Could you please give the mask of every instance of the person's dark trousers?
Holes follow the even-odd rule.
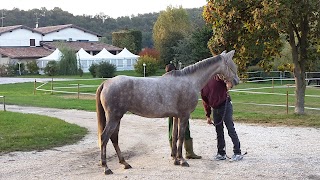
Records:
[[[214,123],[218,125],[215,126],[216,130],[217,136],[217,143],[218,153],[222,155],[226,155],[225,147],[224,128],[223,123],[221,123],[224,114],[225,112],[224,123],[227,128],[228,132],[228,133],[233,143],[233,150],[234,154],[241,154],[240,143],[238,136],[234,127],[233,118],[233,109],[232,104],[229,99],[226,103],[224,103],[219,107],[213,110]]]

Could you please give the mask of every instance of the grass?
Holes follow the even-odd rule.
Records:
[[[51,148],[75,143],[84,137],[88,133],[86,129],[73,124],[70,124],[56,118],[32,114],[27,114],[12,112],[4,111],[0,111],[0,154],[15,151],[25,151],[38,150],[38,151]]]

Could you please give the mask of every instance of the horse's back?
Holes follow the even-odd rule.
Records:
[[[101,95],[106,108],[115,109],[125,112],[129,111],[140,116],[156,118],[164,117],[175,116],[182,112],[189,112],[194,110],[194,107],[189,107],[189,105],[195,106],[193,101],[197,102],[197,94],[188,84],[184,83],[177,79],[165,77],[148,78],[142,77],[118,76],[110,79],[105,82]]]

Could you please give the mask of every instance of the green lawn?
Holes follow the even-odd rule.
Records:
[[[70,124],[56,118],[32,114],[25,114],[13,112],[5,111],[0,111],[0,154],[15,151],[19,151],[42,150],[60,146],[75,143],[84,137],[87,133],[86,129],[73,124]]]

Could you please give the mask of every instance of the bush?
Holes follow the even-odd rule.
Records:
[[[58,61],[49,61],[45,68],[44,69],[44,73],[47,75],[52,76],[57,75],[57,74],[59,70],[59,66],[57,62]]]
[[[26,66],[27,66],[28,72],[30,74],[39,74],[39,68],[35,60],[34,60],[30,62],[28,62]]]
[[[0,77],[3,77],[8,76],[8,65],[3,64],[1,65],[0,66]]]
[[[12,64],[9,64],[7,67],[6,72],[7,70],[7,75],[10,76],[15,76],[16,74],[16,65]]]
[[[145,76],[149,76],[154,75],[159,68],[159,66],[158,61],[154,58],[150,56],[146,55],[147,56],[143,56],[139,57],[138,61],[137,62],[134,66],[136,72],[141,75],[143,76],[144,74],[144,67],[143,65],[145,62],[146,66],[145,71]]]
[[[157,49],[149,48],[144,48],[139,54],[139,56],[145,56],[147,55],[154,58],[159,61],[160,59],[160,55],[159,51],[155,50]]]
[[[88,70],[89,70],[89,71],[93,78],[97,77],[96,76],[96,74],[97,64],[94,63],[92,64],[91,65]]]
[[[78,68],[78,74],[81,78],[83,76],[83,72],[84,73],[82,68]]]
[[[96,68],[96,77],[103,78],[109,78],[114,77],[116,69],[116,66],[113,64],[108,63],[110,62],[102,62],[98,64]]]

